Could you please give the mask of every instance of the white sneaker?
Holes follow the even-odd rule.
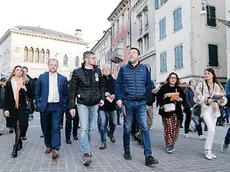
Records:
[[[211,151],[205,151],[205,158],[209,160],[212,160],[213,157]]]
[[[206,138],[202,135],[200,135],[199,138],[201,140],[205,140]]]
[[[215,155],[211,152],[211,155],[213,159],[217,159],[217,156]]]
[[[184,135],[185,138],[189,138],[190,136],[187,134]]]

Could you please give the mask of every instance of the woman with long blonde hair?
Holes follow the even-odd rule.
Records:
[[[14,67],[10,76],[6,83],[5,92],[5,96],[4,113],[7,118],[7,127],[13,127],[15,130],[15,145],[14,143],[12,154],[11,153],[12,158],[16,158],[17,156],[17,152],[22,149],[21,131],[21,127],[26,127],[28,124],[28,119],[26,113],[26,96],[30,97],[32,95],[31,88],[28,87],[28,82],[21,66],[18,65]]]

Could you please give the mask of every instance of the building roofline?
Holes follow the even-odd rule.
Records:
[[[91,48],[91,51],[93,51],[93,50],[103,39],[111,29],[111,28],[112,27],[108,28],[104,34],[100,39],[101,40],[98,40],[96,44]]]
[[[1,45],[3,41],[7,39],[7,38],[10,34],[10,29],[8,29],[5,33],[0,39],[0,45]]]
[[[72,40],[65,37],[58,37],[54,35],[55,36],[44,34],[46,35],[43,35],[39,33],[32,33],[22,30],[15,30],[14,27],[9,29],[8,29],[6,33],[2,36],[0,40],[0,44],[2,44],[3,41],[12,33],[24,35],[29,36],[35,37],[39,37],[41,38],[54,40],[59,41],[65,42],[78,44],[87,46],[88,44],[88,43],[82,40]]]
[[[109,16],[107,19],[109,22],[110,20],[114,14],[125,1],[130,1],[128,0],[121,0],[114,10],[113,11]]]

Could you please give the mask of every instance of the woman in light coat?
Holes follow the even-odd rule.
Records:
[[[201,105],[201,116],[204,120],[207,125],[208,129],[207,136],[204,148],[205,150],[205,158],[209,160],[218,158],[212,153],[212,146],[215,133],[215,128],[217,119],[220,115],[220,111],[219,106],[224,106],[227,102],[227,98],[225,97],[226,93],[223,87],[219,82],[217,79],[215,72],[212,68],[209,68],[204,71],[205,79],[204,81],[199,83],[196,88],[196,94],[194,99],[197,104]]]

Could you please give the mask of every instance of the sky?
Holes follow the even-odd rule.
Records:
[[[34,26],[58,31],[73,35],[75,34],[75,29],[82,29],[83,36],[84,40],[88,42],[92,42],[100,39],[103,34],[103,31],[108,29],[111,26],[109,21],[107,19],[114,9],[119,4],[120,0],[0,0],[0,39],[8,29],[14,26],[22,25],[27,26]]]

